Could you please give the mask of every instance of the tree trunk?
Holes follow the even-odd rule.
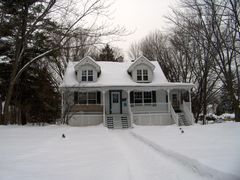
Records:
[[[26,114],[21,108],[22,113],[21,111],[21,125],[26,125],[27,123]]]
[[[13,70],[11,74],[11,78],[9,86],[6,97],[4,108],[3,120],[3,124],[8,124],[6,123],[10,122],[10,115],[9,108],[11,101],[14,89],[14,86],[15,82],[13,82],[15,76],[17,72],[17,62],[15,62],[14,65]]]
[[[22,59],[22,58],[26,43],[26,39],[27,23],[28,13],[29,7],[27,3],[26,3],[23,8],[23,13],[21,26],[20,26],[18,31],[19,35],[19,37],[17,37],[16,43],[15,60],[12,71],[11,75],[10,82],[6,97],[4,109],[4,117],[3,124],[8,124],[6,123],[10,122],[10,116],[9,107],[11,102],[14,89],[15,81],[15,77],[17,73],[19,64]]]

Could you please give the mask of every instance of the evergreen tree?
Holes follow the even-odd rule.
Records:
[[[98,61],[116,61],[115,56],[114,58],[114,53],[112,48],[109,48],[111,47],[107,44],[101,51],[100,55],[99,56]]]
[[[33,25],[39,15],[43,13],[44,9],[44,1],[36,0],[32,0],[6,1],[0,0],[0,38],[1,42],[0,49],[0,58],[4,57],[11,60],[9,64],[1,64],[0,83],[2,99],[5,100],[9,85],[11,73],[18,70],[22,67],[34,57],[42,53],[56,45],[51,37],[57,27],[57,23],[54,22],[47,18],[43,18],[36,26],[37,30],[33,33],[30,33],[32,25]],[[22,75],[15,86],[14,86],[12,98],[10,102],[11,110],[11,122],[6,123],[16,123],[25,124],[32,121],[48,121],[57,115],[59,115],[59,99],[60,95],[57,90],[53,85],[52,78],[47,66],[39,62],[33,65],[26,71]],[[21,59],[17,58],[22,49],[25,49]],[[51,53],[49,57],[58,55],[55,53]]]

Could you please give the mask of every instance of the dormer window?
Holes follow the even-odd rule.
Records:
[[[93,81],[93,70],[83,70],[82,73],[82,81]]]
[[[146,58],[143,56],[141,56],[132,63],[129,67],[127,71],[128,73],[131,77],[134,82],[141,83],[149,83],[153,81],[153,78],[155,66]]]
[[[76,78],[79,83],[84,82],[96,82],[101,73],[101,69],[99,65],[90,57],[86,56],[88,57],[86,57],[79,61],[74,67],[76,74]]]
[[[137,81],[148,81],[148,70],[146,69],[138,69],[137,72]]]

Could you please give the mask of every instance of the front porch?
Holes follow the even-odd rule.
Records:
[[[70,115],[69,124],[75,126],[84,126],[95,125],[103,123],[103,125],[109,128],[126,128],[133,127],[133,124],[140,125],[168,125],[172,124],[183,125],[189,125],[193,124],[193,117],[191,111],[191,98],[189,89],[170,89],[152,88],[148,88],[110,89],[75,89],[69,93],[72,98],[68,98],[68,101],[72,101],[69,110]],[[63,108],[62,112],[63,114],[67,110]],[[63,100],[63,107],[67,105]]]

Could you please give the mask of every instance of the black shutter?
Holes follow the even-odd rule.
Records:
[[[99,91],[97,91],[97,104],[101,104],[101,92]]]
[[[168,95],[166,95],[166,103],[168,103]]]
[[[133,90],[131,93],[130,91],[130,103],[133,104],[134,103],[134,99],[133,92],[134,94]]]
[[[78,92],[74,92],[74,104],[78,104]]]
[[[152,102],[155,103],[156,103],[156,91],[152,91]]]

